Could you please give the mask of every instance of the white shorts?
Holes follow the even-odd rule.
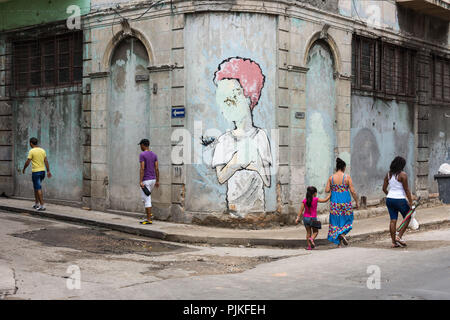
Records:
[[[145,208],[152,207],[151,200],[151,193],[148,197],[143,191],[141,187],[141,193],[142,201],[144,202],[144,206]],[[151,192],[154,186],[155,186],[156,180],[154,179],[150,180],[147,180],[143,181],[143,183],[148,189]]]

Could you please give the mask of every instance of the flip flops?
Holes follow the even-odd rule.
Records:
[[[346,240],[345,236],[341,235],[339,235],[339,238],[345,246],[349,246],[347,245],[349,244],[347,238]]]
[[[151,221],[147,220],[143,220],[145,221],[141,221],[140,224],[147,225],[148,224],[152,224],[152,221],[150,220]]]
[[[396,244],[397,244],[401,247],[406,247],[407,245],[401,238],[397,237],[396,238]]]

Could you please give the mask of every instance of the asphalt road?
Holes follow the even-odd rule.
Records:
[[[15,288],[4,299],[229,299],[450,299],[450,230],[447,225],[437,230],[426,230],[407,234],[408,247],[403,249],[391,249],[389,239],[385,237],[375,240],[352,244],[348,247],[337,249],[332,246],[321,247],[313,251],[301,249],[227,247],[195,246],[157,241],[111,231],[37,218],[26,215],[0,212],[0,293],[8,283],[15,283]]]

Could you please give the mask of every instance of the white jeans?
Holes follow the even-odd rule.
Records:
[[[142,201],[144,202],[144,206],[145,208],[152,207],[151,200],[151,193],[148,197],[143,191],[141,187],[141,193]],[[155,186],[156,180],[154,179],[150,180],[147,180],[143,181],[143,183],[148,189],[151,192],[154,186]]]

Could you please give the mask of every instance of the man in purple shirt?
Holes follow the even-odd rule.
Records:
[[[142,199],[144,203],[145,209],[147,215],[147,219],[139,223],[142,224],[152,224],[151,201],[151,192],[154,186],[159,187],[159,175],[158,162],[157,155],[149,149],[149,144],[150,144],[148,139],[142,139],[139,144],[141,148],[142,152],[139,157],[140,167],[140,183]],[[144,188],[146,188],[150,193],[149,195],[145,195]]]

